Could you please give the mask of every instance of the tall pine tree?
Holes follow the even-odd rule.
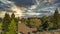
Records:
[[[9,14],[5,13],[5,17],[3,18],[2,27],[3,34],[7,34],[5,33],[9,31],[8,27],[10,23],[10,18]]]
[[[58,28],[58,9],[56,9],[54,15],[55,22],[54,20],[55,24],[54,22],[54,28]]]
[[[15,19],[15,14],[13,13],[12,12],[11,19]]]

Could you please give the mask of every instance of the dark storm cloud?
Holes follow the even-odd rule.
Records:
[[[34,5],[35,1],[34,3],[34,0],[13,0],[14,3],[18,6],[25,6],[28,5],[26,6]]]

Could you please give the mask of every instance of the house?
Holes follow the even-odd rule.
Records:
[[[18,23],[18,34],[31,34],[37,32],[37,29],[35,28],[30,28],[24,24],[22,23]]]

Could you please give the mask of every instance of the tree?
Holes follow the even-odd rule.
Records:
[[[48,27],[49,27],[48,21],[44,21],[46,22],[42,25],[44,30],[48,31]]]
[[[17,21],[18,23],[18,18],[16,18],[14,13],[12,13],[11,17],[11,21],[13,18],[18,25]]]
[[[22,18],[21,21],[23,24],[28,25],[28,18]]]
[[[36,28],[40,26],[41,25],[43,25],[41,23],[43,22],[39,19],[41,18],[30,18],[29,21],[29,25],[32,27],[36,27]]]
[[[15,16],[14,11],[11,16],[11,21],[13,18],[16,24],[16,27],[17,25],[18,26],[19,16],[17,19]],[[18,28],[18,27],[17,27],[17,28]]]
[[[2,21],[0,24],[0,34],[2,33]]]
[[[60,15],[59,13],[58,20],[58,28],[60,28]]]
[[[0,29],[2,29],[2,21],[0,24]]]
[[[54,15],[55,20],[56,24],[55,23],[56,27],[56,28],[60,28],[60,15],[58,11],[58,9],[56,9]]]
[[[14,19],[13,18],[9,26],[9,32],[8,30],[7,34],[19,34],[17,32],[17,28],[16,23]]]
[[[46,30],[47,31],[52,29],[55,22],[54,23],[54,18],[51,16],[44,16],[42,19],[43,22],[41,27],[40,28],[42,27],[42,30]]]
[[[17,23],[19,21],[19,17],[17,18],[16,18],[14,13],[12,13],[11,17],[11,21],[13,18]]]
[[[5,17],[3,18],[2,25],[3,34],[7,34],[5,33],[8,32],[8,30],[9,32],[8,27],[10,23],[10,19],[11,21],[9,14],[5,13]]]
[[[54,15],[55,22],[54,25],[55,23],[54,27],[57,28],[58,28],[58,9],[56,9]]]
[[[54,25],[55,21],[55,20],[53,16],[51,17],[49,17],[49,22],[48,20],[49,27],[48,25],[49,29],[50,30],[54,29],[54,27],[55,23]]]
[[[12,12],[11,19],[15,19],[15,14],[13,13]]]

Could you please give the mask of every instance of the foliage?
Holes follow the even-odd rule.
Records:
[[[28,25],[28,19],[22,18],[21,21],[23,23],[26,25]]]
[[[32,18],[30,19],[29,20],[29,25],[32,27],[36,27],[36,28],[40,26],[42,22],[39,18]]]
[[[15,14],[13,13],[12,12],[11,19],[15,19]]]
[[[11,17],[11,21],[13,18],[17,23],[19,19],[15,17],[15,15],[16,14],[12,13]]]
[[[0,30],[2,27],[2,23],[0,23]]]
[[[10,18],[9,14],[5,13],[5,17],[3,18],[2,25],[3,34],[7,34],[6,33],[8,30],[9,32],[8,27],[10,23]]]
[[[60,14],[58,17],[58,28],[60,28]]]
[[[16,22],[14,20],[13,18],[9,26],[9,32],[6,33],[8,34],[17,34],[17,29]]]

